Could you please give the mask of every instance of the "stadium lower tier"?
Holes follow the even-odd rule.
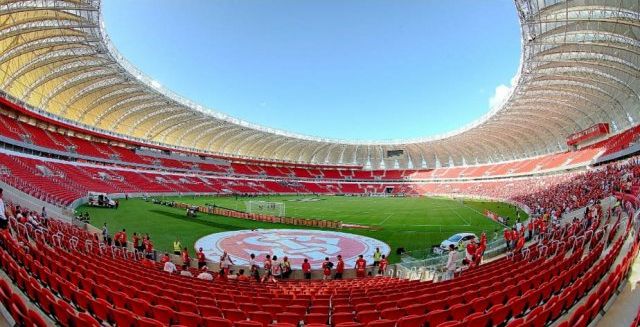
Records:
[[[558,320],[561,326],[585,326],[598,315],[627,274],[631,263],[638,250],[637,237],[629,237],[632,225],[620,208],[612,212],[593,217],[592,221],[569,222],[543,232],[539,241],[529,246],[526,254],[505,257],[463,272],[444,282],[422,282],[386,277],[372,277],[349,280],[315,281],[284,281],[277,283],[258,283],[254,281],[220,280],[209,281],[165,273],[157,263],[149,267],[135,258],[100,244],[95,236],[73,225],[53,219],[47,220],[42,229],[10,219],[10,230],[0,231],[0,255],[3,270],[24,294],[20,296],[12,291],[5,280],[0,281],[0,301],[19,324],[27,326],[46,326],[41,314],[49,317],[62,326],[98,326],[106,324],[119,327],[180,325],[185,326],[272,326],[285,327],[298,326],[315,327],[326,326],[345,327],[362,326],[379,327],[462,326],[466,327],[507,326],[541,327]],[[42,313],[28,309],[23,298],[34,303]]]
[[[100,323],[118,326],[160,326],[172,324],[190,326],[331,326],[339,327],[354,326],[512,326],[543,327],[553,322],[563,326],[585,326],[599,314],[625,278],[638,249],[637,235],[631,232],[634,210],[638,207],[639,163],[633,160],[611,164],[589,172],[543,178],[506,181],[498,184],[460,183],[445,184],[465,192],[494,192],[522,202],[538,213],[556,215],[567,210],[593,204],[591,213],[577,220],[546,225],[539,239],[527,247],[528,251],[508,257],[504,257],[456,275],[454,279],[442,282],[420,282],[387,277],[372,277],[354,280],[328,281],[286,281],[275,284],[233,280],[207,281],[165,273],[158,264],[145,265],[133,256],[100,243],[94,235],[62,221],[35,216],[47,228],[35,227],[32,223],[21,224],[10,218],[10,232],[0,231],[2,268],[17,286],[43,313],[63,326],[96,326]],[[0,300],[16,320],[27,325],[40,323],[36,317],[5,283],[0,283]],[[1,159],[23,169],[52,170],[71,164],[15,156]],[[621,206],[605,211],[595,202],[613,194],[622,199]],[[139,179],[162,185],[150,172],[131,171],[133,175],[148,175]],[[81,183],[69,176],[58,176],[58,183]],[[126,171],[102,167],[102,173]],[[16,207],[10,205],[6,211],[10,217]],[[74,169],[85,170],[85,166],[79,165]],[[228,183],[241,183],[230,178]],[[131,181],[119,181],[125,186]],[[244,180],[243,185],[255,182]]]

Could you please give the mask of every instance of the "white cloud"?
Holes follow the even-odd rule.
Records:
[[[510,79],[510,85],[501,84],[496,87],[493,95],[489,99],[489,108],[494,108],[494,106],[499,105],[506,100],[510,93],[512,88],[515,86],[516,80],[516,75]]]

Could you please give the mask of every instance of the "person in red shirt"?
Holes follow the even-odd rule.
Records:
[[[468,243],[466,247],[466,252],[465,257],[467,261],[467,263],[472,263],[470,262],[474,261],[474,256],[477,249],[477,248],[476,244],[472,241],[473,242]]]
[[[484,244],[479,244],[481,245],[477,247],[476,252],[474,258],[474,266],[478,266],[481,264],[485,249],[486,249],[486,245]]]
[[[140,238],[135,231],[132,236],[132,240],[134,249],[135,249],[139,252],[140,252],[144,249],[141,246],[140,242]]]
[[[311,266],[307,258],[305,258],[303,263],[302,264],[302,269],[304,276],[305,279],[310,280],[311,278]]]
[[[524,235],[522,235],[518,238],[514,252],[517,253],[519,253],[522,249],[524,247],[525,241]]]
[[[366,261],[367,260],[363,259],[363,255],[359,255],[359,257],[356,261],[355,263],[356,275],[358,278],[362,278],[365,277],[366,267]]]
[[[120,234],[120,246],[124,248],[128,247],[127,246],[127,236],[126,231],[124,228]]]
[[[120,242],[121,236],[120,237],[121,232],[116,232],[114,235],[113,242],[114,240],[114,244],[116,247],[120,247],[121,246]]]
[[[202,247],[200,247],[199,250],[196,255],[197,255],[198,265],[198,269],[202,269],[202,267],[206,266],[206,258],[204,253]]]
[[[508,250],[510,250],[511,246],[511,232],[506,228],[505,227],[503,234],[507,249]]]
[[[382,276],[384,276],[386,269],[388,265],[388,261],[386,257],[387,256],[383,254],[380,261],[378,270],[378,274]]]
[[[326,257],[325,260],[322,265],[323,273],[323,280],[326,280],[330,278],[331,273],[331,269],[333,265],[331,262],[330,262],[328,257]]]
[[[342,279],[344,271],[344,262],[341,255],[338,255],[337,257],[336,272],[334,276],[334,279]]]
[[[149,259],[154,259],[154,255],[153,244],[149,238],[147,238],[146,241],[145,245],[145,249],[146,257]]]
[[[164,266],[165,263],[169,261],[170,261],[170,257],[169,257],[168,253],[165,253],[162,258],[161,257],[160,263]]]
[[[183,270],[186,270],[189,266],[190,268],[190,260],[191,260],[188,253],[188,249],[185,247],[183,250],[181,255],[182,259],[183,266]]]
[[[271,257],[269,254],[267,254],[263,263],[263,268],[265,272],[264,277],[263,275],[262,281],[263,283],[271,279],[271,268],[272,264]]]

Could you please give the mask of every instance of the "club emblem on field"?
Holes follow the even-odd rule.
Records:
[[[309,260],[313,267],[319,267],[326,256],[334,260],[338,253],[342,255],[347,265],[354,264],[358,255],[362,254],[366,257],[372,256],[377,246],[384,253],[389,253],[390,249],[388,245],[375,239],[341,232],[305,230],[273,229],[271,230],[245,230],[212,234],[198,240],[195,245],[196,248],[201,247],[208,249],[207,256],[214,261],[226,250],[238,264],[247,264],[251,253],[255,254],[258,260],[262,260],[267,254],[276,255],[280,258],[287,256],[294,268],[298,268],[305,258]]]

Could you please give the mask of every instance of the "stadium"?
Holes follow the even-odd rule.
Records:
[[[394,140],[363,141],[312,136],[244,121],[179,95],[139,70],[117,50],[105,27],[102,0],[0,0],[0,326],[190,326],[337,327],[640,326],[639,269],[640,159],[640,2],[636,0],[517,0],[512,3],[520,24],[520,54],[518,70],[506,95],[479,119],[440,135]]]

